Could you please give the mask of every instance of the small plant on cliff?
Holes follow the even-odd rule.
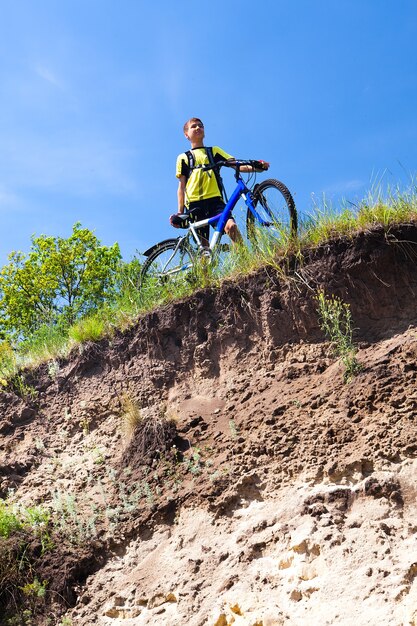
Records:
[[[31,598],[44,598],[46,593],[46,588],[48,584],[47,579],[40,582],[36,576],[35,577],[32,583],[26,583],[22,588],[23,593],[27,596]]]
[[[327,297],[323,290],[318,290],[316,298],[318,306],[319,319],[320,327],[331,342],[333,350],[336,356],[340,358],[345,368],[344,377],[346,383],[363,369],[356,356],[357,350],[353,342],[353,333],[351,312],[349,305],[336,296]]]
[[[90,315],[78,321],[72,326],[70,328],[68,333],[70,338],[80,343],[84,343],[88,341],[97,341],[103,337],[105,330],[105,323],[100,315],[94,314],[96,315]]]
[[[138,402],[127,393],[122,395],[121,402],[123,429],[127,439],[130,439],[133,435],[142,418],[140,406],[139,406]]]
[[[99,517],[99,513],[95,505],[90,502],[84,502],[83,497],[78,501],[75,495],[71,493],[63,493],[57,490],[53,495],[51,506],[53,513],[53,517],[54,529],[60,534],[65,537],[73,544],[79,544],[84,543],[91,538],[96,536],[97,532],[96,523]]]
[[[13,503],[0,499],[0,538],[6,539],[18,532],[23,531],[27,532],[36,537],[40,540],[43,553],[52,547],[52,543],[49,530],[50,516],[49,512],[40,506],[28,507],[21,504]]]
[[[22,529],[22,523],[15,511],[13,507],[9,505],[4,501],[0,499],[0,537],[7,538],[13,533]]]

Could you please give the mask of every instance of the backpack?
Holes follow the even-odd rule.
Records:
[[[227,197],[225,188],[222,179],[220,175],[219,168],[214,168],[213,171],[215,175],[217,184],[220,192],[223,198],[227,201]],[[195,165],[195,158],[192,150],[188,150],[185,154],[186,154],[188,161],[189,173],[187,178],[188,178]],[[212,147],[204,147],[209,161],[210,165],[215,165],[215,161]]]

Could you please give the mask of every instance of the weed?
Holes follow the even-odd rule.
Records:
[[[34,598],[43,599],[46,594],[46,588],[49,582],[45,580],[41,583],[36,576],[35,577],[32,583],[28,583],[21,588],[25,595]]]
[[[101,449],[97,447],[94,447],[92,451],[93,460],[94,464],[99,465],[100,465],[104,464],[105,460],[105,452]]]
[[[44,552],[52,546],[52,544],[48,528],[50,520],[49,512],[39,506],[32,507],[28,507],[0,499],[0,537],[6,539],[15,533],[24,530],[29,532],[40,539],[42,547],[42,552]]]
[[[79,425],[81,426],[82,430],[84,436],[87,436],[90,432],[90,423],[91,421],[89,417],[85,415],[79,420]]]
[[[147,502],[149,506],[153,506],[152,505],[154,501],[154,497],[150,486],[148,482],[145,481],[144,484],[144,494],[145,492]]]
[[[22,529],[23,525],[22,521],[17,514],[13,505],[9,505],[6,501],[0,500],[0,537],[7,538],[12,534]]]
[[[8,618],[6,622],[7,626],[33,626],[34,624],[33,617],[34,619],[33,611],[29,609],[25,609],[12,617]]]
[[[238,428],[233,418],[229,420],[229,426],[232,438],[235,439],[237,438],[238,434]]]
[[[190,472],[195,475],[201,474],[202,470],[203,464],[201,456],[201,452],[199,448],[192,449],[191,457],[185,460],[184,463],[186,470]]]
[[[212,263],[210,257],[202,255],[195,260],[192,270],[190,274],[189,281],[199,287],[204,288],[209,287],[214,284],[215,280],[215,276],[216,264]]]
[[[54,525],[57,530],[65,536],[73,543],[78,544],[96,535],[96,526],[97,514],[94,507],[90,507],[91,516],[84,520],[79,511],[79,504],[73,494],[67,494],[63,495],[61,492],[57,491],[53,495],[52,508],[54,515]]]
[[[35,447],[39,452],[43,452],[45,450],[45,446],[44,442],[41,438],[37,438],[35,441]]]
[[[58,361],[54,359],[48,365],[48,373],[50,377],[54,380],[57,376],[59,371],[59,365]]]
[[[323,290],[318,290],[316,297],[318,307],[319,319],[321,328],[327,337],[330,339],[335,355],[340,358],[345,368],[344,377],[346,383],[363,369],[356,356],[357,350],[353,342],[353,334],[351,313],[349,305],[336,296],[327,297]]]
[[[301,226],[304,241],[309,245],[318,245],[323,242],[335,237],[346,236],[351,236],[357,228],[355,213],[346,207],[340,209],[336,209],[323,198],[323,206],[316,205],[312,214],[304,220]]]
[[[123,429],[127,439],[131,438],[142,419],[141,410],[139,405],[137,401],[130,396],[129,394],[125,393],[121,399],[122,417],[123,425]]]
[[[20,373],[15,373],[10,379],[10,384],[13,389],[18,396],[25,400],[33,402],[36,398],[38,394],[36,390],[33,386],[26,383],[24,376]]]
[[[41,583],[36,576],[30,582],[25,580],[22,571],[22,584],[16,586],[12,593],[16,594],[13,601],[17,608],[19,603],[22,608],[18,613],[8,618],[6,622],[7,626],[32,626],[37,623],[36,616],[39,611],[40,606],[44,604],[48,582],[44,579]],[[30,576],[30,568],[26,575]],[[15,602],[18,598],[21,602]]]

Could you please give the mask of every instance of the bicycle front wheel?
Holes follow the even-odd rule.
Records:
[[[163,282],[170,280],[177,280],[182,278],[188,270],[192,268],[194,259],[191,251],[188,245],[183,241],[176,239],[168,240],[157,245],[148,257],[143,266],[141,274],[141,285],[146,280],[152,279],[156,281]]]
[[[297,214],[295,204],[291,194],[287,187],[279,181],[274,179],[267,179],[255,187],[253,194],[255,209],[262,221],[258,221],[249,209],[247,213],[247,231],[249,239],[255,243],[257,239],[257,229],[270,228],[277,237],[290,237],[295,238],[297,234]]]

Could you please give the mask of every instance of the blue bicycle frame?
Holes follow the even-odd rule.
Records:
[[[202,249],[203,247],[200,242],[197,232],[201,227],[208,225],[212,226],[214,230],[210,243],[210,250],[213,251],[223,234],[226,223],[230,218],[232,212],[240,198],[243,198],[248,208],[252,213],[260,225],[269,225],[270,223],[265,221],[258,213],[255,208],[251,191],[244,182],[238,169],[235,174],[237,185],[232,194],[225,207],[221,213],[217,215],[207,219],[191,223],[189,228],[199,248]],[[236,161],[237,168],[239,166],[240,162]]]

